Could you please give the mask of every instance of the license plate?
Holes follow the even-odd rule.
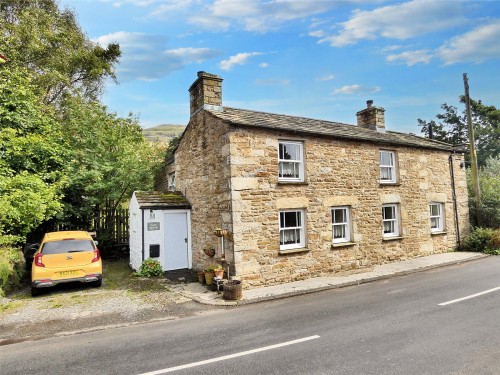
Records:
[[[61,277],[62,276],[73,276],[77,275],[77,271],[63,271],[59,273]]]

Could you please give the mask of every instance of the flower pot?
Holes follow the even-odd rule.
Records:
[[[205,280],[206,285],[210,287],[212,285],[214,277],[215,277],[215,273],[211,271],[206,271],[204,272]]]
[[[242,298],[242,288],[241,281],[237,280],[228,280],[228,281],[224,283],[223,290],[223,299],[226,300],[238,300]]]
[[[203,271],[199,271],[201,272],[198,272],[198,280],[200,284],[204,284],[205,282],[205,276]]]
[[[218,237],[222,237],[226,235],[227,234],[227,230],[219,228],[217,228],[214,232],[214,234]]]
[[[204,251],[204,252],[207,256],[212,257],[215,255],[215,249],[213,248],[207,248],[202,250]]]
[[[224,269],[222,268],[220,269],[215,269],[214,271],[215,277],[222,278],[223,278],[224,274]]]

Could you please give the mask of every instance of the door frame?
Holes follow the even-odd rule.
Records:
[[[191,229],[191,210],[187,209],[176,209],[172,210],[163,210],[162,214],[165,215],[172,214],[186,213],[187,242],[187,249],[188,269],[192,269],[192,252]],[[167,253],[167,249],[165,245],[166,239],[166,221],[164,215],[163,220],[163,224],[164,228],[163,235],[163,245],[164,251],[162,259],[164,266],[164,270],[167,271],[167,264],[166,259]]]

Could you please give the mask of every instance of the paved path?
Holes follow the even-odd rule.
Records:
[[[343,276],[320,277],[278,285],[255,288],[243,291],[243,299],[239,301],[226,301],[222,299],[222,294],[218,294],[212,291],[208,291],[206,287],[198,283],[183,284],[176,287],[176,291],[189,298],[201,303],[209,305],[238,305],[258,302],[293,296],[318,291],[360,284],[382,279],[426,270],[447,265],[457,264],[463,262],[478,259],[487,256],[481,253],[461,252],[448,252],[450,253],[435,254],[403,261],[389,263],[375,266],[371,271]]]

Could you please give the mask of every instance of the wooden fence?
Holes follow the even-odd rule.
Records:
[[[94,230],[96,233],[97,237],[106,237],[107,240],[110,240],[116,244],[128,244],[129,240],[129,214],[128,210],[119,208],[115,209],[109,208],[99,210],[94,220]]]

